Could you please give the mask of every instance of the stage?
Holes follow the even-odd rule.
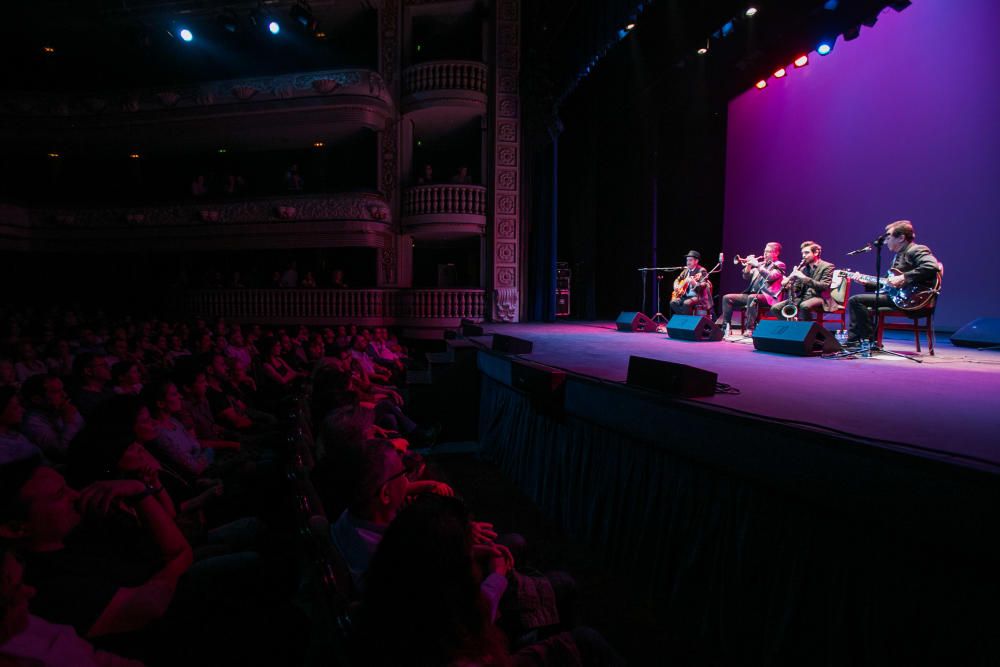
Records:
[[[792,356],[756,351],[751,339],[734,336],[720,342],[695,342],[669,339],[665,334],[618,332],[613,322],[485,325],[486,334],[500,333],[533,341],[533,352],[518,357],[579,375],[612,382],[625,382],[629,356],[634,355],[682,363],[718,373],[718,380],[740,390],[738,395],[722,394],[700,399],[678,399],[725,412],[745,414],[813,430],[820,429],[858,441],[994,472],[1000,470],[1000,447],[996,433],[1000,418],[1000,352],[953,347],[944,335],[937,339],[935,355],[915,355],[912,337],[906,333],[885,341],[885,348],[919,358],[922,363],[888,355],[867,359],[830,359]],[[476,341],[489,345],[489,336]]]
[[[994,641],[1000,585],[994,575],[1000,544],[995,528],[1000,518],[1000,457],[994,433],[1000,406],[1000,353],[952,347],[945,339],[919,364],[900,358],[838,360],[757,352],[749,339],[714,342],[679,342],[662,334],[617,332],[612,322],[484,326],[487,334],[500,333],[533,341],[532,354],[512,355],[490,350],[490,336],[457,342],[478,382],[478,431],[484,459],[494,464],[560,528],[594,548],[607,566],[628,574],[636,593],[661,613],[671,637],[721,647],[723,664],[988,664],[1000,658]],[[624,384],[629,355],[657,358],[710,370],[741,393],[700,399],[673,398]],[[912,353],[912,339],[886,340],[889,349]],[[535,364],[566,370],[561,379]]]

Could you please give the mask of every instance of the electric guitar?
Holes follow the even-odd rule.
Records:
[[[847,270],[835,270],[834,274],[859,282],[873,284],[878,283],[882,292],[886,295],[898,309],[905,311],[916,311],[927,307],[934,297],[940,293],[941,283],[941,274],[938,272],[933,286],[912,284],[899,287],[891,287],[887,281],[889,277],[903,274],[899,269],[890,269],[886,278],[879,278]]]

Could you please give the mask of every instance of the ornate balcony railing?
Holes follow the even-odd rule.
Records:
[[[184,311],[207,317],[222,317],[244,322],[326,324],[351,323],[370,325],[378,324],[410,326],[454,326],[463,318],[478,320],[483,319],[485,292],[481,289],[300,289],[210,289],[187,292],[184,301]]]
[[[486,188],[478,185],[442,184],[411,187],[406,190],[403,205],[403,217],[434,215],[450,215],[485,216],[487,212],[486,201]]]
[[[485,95],[487,91],[487,66],[481,62],[467,61],[433,61],[412,66],[405,70],[403,81],[404,95],[412,95],[429,91],[458,90],[472,91]]]

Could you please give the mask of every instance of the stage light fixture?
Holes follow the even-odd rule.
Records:
[[[823,42],[818,45],[817,49],[817,53],[822,56],[824,56],[830,53],[832,49],[832,42]]]
[[[626,31],[630,31],[634,29],[636,25],[634,22],[629,22],[631,23],[626,24],[625,29]]]
[[[132,152],[127,156],[131,159],[135,159],[136,160],[141,158],[141,154],[136,152]]]
[[[43,46],[42,49],[43,53],[48,54],[46,55],[51,55],[55,53],[55,48],[50,46]]]
[[[291,7],[289,12],[290,16],[310,32],[315,32],[318,27],[318,23],[314,16],[310,6],[305,0],[300,0]]]
[[[838,8],[839,4],[839,0],[826,0],[823,6],[825,10],[830,11],[834,11]]]
[[[225,154],[228,152],[226,148],[219,148],[218,150],[217,148],[217,153],[221,154]]]
[[[808,65],[809,60],[807,55],[802,55],[795,59],[794,64],[795,68],[800,68]]]
[[[325,146],[324,142],[320,141],[317,141],[313,142],[313,147],[319,149],[323,148]]]
[[[188,28],[184,28],[180,30],[179,35],[182,40],[189,43],[193,41],[194,36],[191,30],[187,29]]]
[[[272,35],[276,35],[280,33],[280,24],[276,21],[271,20],[268,24],[268,30]]]
[[[709,51],[709,40],[706,40],[706,41],[705,45],[697,50],[697,54],[700,55],[706,55]]]
[[[782,78],[787,75],[785,74],[787,73],[785,68],[780,68],[773,73],[774,78]]]
[[[225,31],[231,33],[237,32],[239,23],[236,13],[232,10],[228,9],[218,16],[217,22],[220,28]]]
[[[60,153],[56,152],[51,152],[47,153],[47,156],[52,159],[58,159],[62,157]]]
[[[751,17],[755,16],[758,12],[758,8],[751,6],[746,9],[745,14],[746,17]]]
[[[756,89],[763,89],[767,87],[767,82],[764,78],[755,84]]]

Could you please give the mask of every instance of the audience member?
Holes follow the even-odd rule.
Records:
[[[16,391],[13,387],[0,387],[0,465],[29,458],[42,459],[42,451],[25,436],[20,432],[24,411]]]
[[[423,166],[423,170],[417,181],[418,185],[428,185],[435,182],[433,172],[433,168],[431,164],[428,163]]]
[[[49,372],[45,362],[37,358],[37,353],[34,345],[27,341],[23,341],[19,346],[19,359],[14,368],[18,382],[22,384],[31,376],[44,374]]]
[[[66,393],[61,379],[54,375],[34,375],[26,381],[20,390],[26,408],[22,428],[23,433],[33,442],[39,446],[47,458],[52,461],[63,461],[69,443],[83,427],[85,421]]]

